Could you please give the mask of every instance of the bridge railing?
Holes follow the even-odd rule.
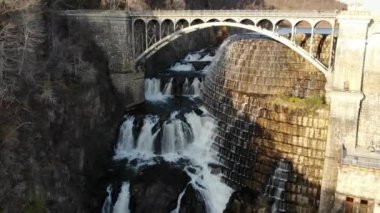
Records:
[[[249,17],[255,16],[256,17],[302,17],[302,18],[306,17],[311,18],[315,17],[322,18],[335,18],[339,12],[337,11],[318,11],[296,10],[292,11],[292,10],[287,11],[279,10],[153,10],[151,11],[130,11],[129,14],[133,16],[230,16],[234,17],[238,16]]]

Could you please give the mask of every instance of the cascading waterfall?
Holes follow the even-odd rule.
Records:
[[[190,135],[192,130],[189,128],[188,124],[187,124],[182,121],[178,119],[174,119],[172,120],[166,121],[163,128],[163,133],[161,145],[162,145],[161,149],[162,153],[169,153],[182,150],[186,147],[184,146],[189,142]]]
[[[137,143],[137,147],[136,149],[141,152],[144,152],[149,153],[153,152],[153,142],[156,137],[158,133],[158,131],[154,133],[153,131],[153,127],[155,126],[159,119],[155,116],[152,116],[148,115],[144,120],[144,124],[141,130],[141,132],[138,138]]]
[[[113,209],[113,213],[129,213],[129,205],[130,195],[129,191],[130,185],[128,182],[124,182],[121,188],[121,192],[119,193],[118,198],[115,204]]]
[[[120,134],[118,140],[117,147],[115,151],[115,158],[118,159],[125,157],[128,151],[129,150],[133,149],[135,145],[135,143],[133,135],[133,127],[135,118],[133,116],[129,116],[123,124],[121,125],[120,130],[121,128]]]
[[[273,203],[271,207],[271,212],[273,213],[282,212],[286,212],[284,192],[285,192],[286,182],[287,182],[289,178],[289,174],[291,170],[291,166],[290,163],[283,160],[279,161],[278,166],[275,170],[275,171],[272,177],[270,178],[265,190],[265,194],[271,199],[273,200]]]
[[[102,213],[107,213],[111,212],[112,208],[112,200],[111,195],[112,189],[111,191],[111,186],[109,185],[106,190],[107,192],[107,196],[104,202],[102,209]]]
[[[198,97],[200,95],[201,87],[201,83],[198,78],[195,78],[192,83],[191,86],[192,94],[194,97]]]
[[[182,87],[182,94],[185,95],[191,95],[191,89],[188,78],[186,78],[184,83]]]
[[[164,90],[163,93],[165,95],[172,95],[172,84],[173,78],[170,78],[169,82],[165,84]]]
[[[195,70],[194,66],[190,63],[177,63],[170,68],[171,71],[182,72],[194,71]]]
[[[164,97],[161,91],[161,80],[159,79],[153,78],[151,79],[145,79],[145,97],[147,100],[154,101],[158,101],[163,100]]]
[[[168,97],[173,97],[173,81],[174,77],[170,78],[168,82],[166,82],[162,90],[161,89],[161,80],[156,78],[146,79],[145,82],[145,87],[146,89],[145,94],[145,98],[149,101],[155,102],[159,102],[166,101]],[[192,83],[191,84],[189,78],[185,78],[185,79],[182,85],[182,94],[180,95],[184,96],[199,97],[200,95],[202,85],[202,81],[201,81],[197,78],[193,79]]]
[[[177,204],[176,208],[169,213],[179,213],[180,206],[183,195],[184,196],[187,189],[188,185],[186,185],[185,189],[182,191],[178,197]]]
[[[171,106],[166,108],[177,107],[178,109],[170,111],[170,115],[159,115],[155,113],[146,112],[136,115],[132,113],[126,116],[124,122],[120,127],[120,132],[113,159],[118,162],[127,162],[125,167],[137,172],[142,168],[146,168],[157,164],[157,156],[167,162],[174,165],[182,165],[184,171],[190,179],[183,191],[179,193],[176,202],[176,207],[169,211],[176,213],[181,211],[182,200],[190,187],[199,193],[204,201],[207,213],[219,213],[223,211],[233,190],[221,182],[220,175],[212,174],[209,164],[217,165],[218,163],[215,159],[216,153],[211,147],[213,140],[215,125],[213,120],[205,109],[195,100],[200,94],[202,84],[201,79],[202,69],[193,75],[199,76],[188,78],[182,77],[180,81],[173,76],[165,82],[165,87],[161,87],[162,79],[156,77],[145,80],[145,98],[155,106]],[[107,189],[108,195],[104,202],[102,213],[130,213],[131,192],[133,185],[129,177],[122,182],[120,191],[116,200],[112,200],[112,189],[116,187],[110,185]],[[184,63],[178,63],[170,68],[184,74],[194,71],[194,66],[188,63],[192,61],[211,60],[212,56],[203,51],[187,57]],[[174,85],[182,87],[182,98],[187,98],[186,106],[177,106],[177,102],[170,103],[178,97],[174,97]],[[178,82],[184,82],[180,86]]]

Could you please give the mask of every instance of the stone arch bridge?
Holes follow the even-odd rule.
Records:
[[[334,34],[336,26],[336,12],[300,11],[295,12],[279,11],[255,11],[223,10],[219,11],[209,10],[187,10],[183,11],[166,11],[136,12],[132,13],[132,27],[134,43],[134,53],[137,62],[148,57],[173,40],[185,34],[198,30],[211,27],[226,26],[244,29],[264,35],[280,42],[284,44],[300,54],[313,64],[326,75],[329,67],[331,63],[324,64],[316,58],[313,39],[315,33],[321,33]],[[307,50],[295,44],[295,35],[300,32],[310,34],[310,44]],[[332,49],[330,52],[330,59],[332,59]]]
[[[194,31],[212,27],[226,26],[243,29],[264,35],[280,42],[297,52],[316,67],[328,77],[331,69],[333,56],[333,49],[331,48],[328,61],[322,62],[317,56],[313,40],[316,34],[322,34],[334,35],[337,31],[337,27],[336,22],[337,12],[301,11],[276,11],[232,10],[158,10],[157,11],[127,12],[114,11],[110,12],[90,11],[66,11],[62,13],[66,16],[73,17],[77,19],[84,19],[93,22],[109,22],[113,25],[118,22],[126,22],[127,26],[120,28],[126,31],[125,35],[129,34],[128,38],[129,48],[133,50],[123,59],[120,60],[124,62],[123,68],[126,64],[133,65],[145,60],[167,44],[183,35]],[[304,33],[310,36],[308,48],[303,48],[295,43],[295,34]],[[111,26],[111,31],[120,30],[113,26]],[[335,40],[331,38],[331,43]],[[329,46],[333,47],[333,43]],[[128,58],[128,62],[124,60]]]
[[[81,36],[94,42],[104,53],[107,58],[109,68],[114,85],[130,106],[144,101],[144,72],[134,72],[136,63],[148,58],[165,45],[187,33],[209,27],[227,26],[240,28],[260,33],[282,43],[300,54],[325,74],[327,80],[326,87],[327,100],[330,105],[329,132],[325,149],[320,207],[318,212],[331,212],[335,204],[345,200],[344,195],[380,199],[378,191],[365,195],[343,184],[338,185],[338,179],[345,179],[340,172],[342,164],[368,165],[368,158],[360,152],[361,148],[368,146],[368,142],[374,139],[374,133],[378,132],[380,124],[380,85],[380,13],[375,13],[368,11],[351,11],[329,12],[307,11],[209,11],[205,10],[199,11],[152,11],[136,12],[114,11],[58,11],[58,19],[63,19],[69,35],[74,37]],[[337,43],[331,46],[329,60],[322,62],[315,53],[315,48],[312,41],[315,35],[324,30],[328,34],[337,37]],[[299,32],[310,35],[310,44],[308,48],[297,45],[294,39]],[[355,161],[340,156],[342,145]],[[372,187],[369,183],[367,192],[371,192]]]

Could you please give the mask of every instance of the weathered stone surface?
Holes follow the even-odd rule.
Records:
[[[154,208],[154,212],[161,213],[166,213],[176,208],[178,196],[185,188],[190,180],[190,178],[185,171],[165,163],[164,164],[151,166],[143,170],[131,180],[131,186],[130,191],[131,195],[130,204],[130,208],[133,212],[140,213],[150,213]]]
[[[200,192],[194,189],[194,187],[190,184],[187,185],[186,191],[183,197],[182,197],[180,206],[179,213],[207,213],[206,206],[206,204]]]
[[[298,55],[286,47],[274,41],[267,39],[243,39],[230,40],[219,53],[219,60],[213,64],[209,74],[204,83],[203,98],[208,109],[218,121],[218,134],[215,139],[214,147],[219,153],[219,159],[224,165],[223,173],[225,182],[235,188],[247,187],[263,193],[270,177],[280,159],[284,159],[290,162],[293,168],[284,193],[287,211],[316,211],[322,176],[327,128],[328,110],[303,110],[297,107],[292,108],[288,105],[274,102],[274,97],[287,95],[301,97],[315,96],[324,97],[325,79],[323,75]]]

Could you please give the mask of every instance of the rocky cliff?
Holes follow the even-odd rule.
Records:
[[[93,43],[91,38],[68,36],[67,29],[44,12],[44,5],[36,5],[27,9],[8,13],[2,16],[0,40],[1,49],[0,54],[0,171],[0,212],[94,212],[99,210],[104,196],[104,187],[102,182],[112,151],[112,144],[123,109],[110,82],[107,60],[100,48]]]

